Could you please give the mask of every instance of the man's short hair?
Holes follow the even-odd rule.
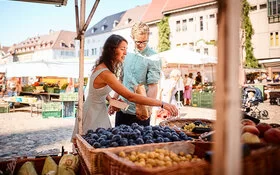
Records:
[[[132,27],[131,32],[131,36],[133,37],[138,34],[139,35],[149,34],[149,26],[147,24],[140,21],[141,22],[136,22]]]

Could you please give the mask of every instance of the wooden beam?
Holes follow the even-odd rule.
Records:
[[[78,0],[75,0],[75,10],[76,24],[76,28],[77,38],[75,38],[80,40],[79,36],[78,38],[80,32],[78,31],[80,31],[79,28],[80,28],[79,25],[79,11],[78,7],[79,9],[78,4]]]
[[[79,83],[78,98],[79,96],[78,105],[78,133],[81,135],[83,132],[82,125],[83,107],[83,95],[84,89],[83,91],[84,81],[84,41],[84,33],[81,28],[80,29],[80,35],[80,49],[79,68]],[[85,20],[85,12],[86,0],[81,0],[80,5],[81,10],[80,11],[80,28],[81,27],[84,26]]]
[[[93,16],[100,1],[101,0],[96,0],[94,4],[88,17],[84,26],[83,25],[82,31],[86,31],[89,24]]]
[[[241,151],[240,134],[241,136],[240,125],[241,114],[240,105],[240,93],[238,81],[239,76],[240,54],[240,48],[239,50],[240,43],[239,39],[240,39],[239,31],[240,27],[240,1],[232,0],[218,0],[218,55],[217,78],[217,90],[215,103],[217,114],[217,119],[215,125],[214,147],[213,168],[213,174],[218,175],[238,175],[242,173],[241,158]]]

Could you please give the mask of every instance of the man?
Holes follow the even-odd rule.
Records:
[[[201,72],[197,72],[197,75],[195,79],[195,84],[198,85],[201,83],[202,83],[202,77],[200,73]]]
[[[125,86],[132,91],[134,91],[137,85],[144,85],[148,97],[155,98],[157,97],[158,85],[158,81],[160,80],[161,64],[160,59],[156,58],[151,59],[150,56],[156,54],[156,52],[147,46],[149,39],[149,28],[147,24],[140,22],[138,22],[133,25],[131,32],[131,36],[135,44],[135,48],[132,53],[128,53],[125,59],[123,66],[123,71],[121,76],[121,80],[124,86]],[[140,125],[146,126],[150,125],[150,118],[139,118],[139,116],[136,116],[136,107],[135,103],[130,102],[122,97],[120,98],[130,105],[127,111],[118,111],[116,114],[115,126],[118,126],[122,124],[130,125],[133,123],[137,123]],[[117,95],[114,96],[117,97]]]

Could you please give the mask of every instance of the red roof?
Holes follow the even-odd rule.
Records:
[[[202,4],[210,2],[214,2],[217,0],[167,0],[167,2],[165,6],[162,11],[163,12],[172,11],[170,10],[175,10],[187,7],[189,7]]]
[[[152,0],[147,9],[147,10],[142,19],[142,21],[147,23],[151,22],[155,22],[162,19],[163,17],[163,13],[169,11],[182,9],[184,8],[202,4],[212,2],[216,2],[216,0]]]
[[[163,17],[162,11],[165,5],[168,0],[152,0],[152,1],[149,5],[146,12],[143,17],[142,20],[142,21],[148,23],[146,22],[151,22],[159,20],[161,20]]]

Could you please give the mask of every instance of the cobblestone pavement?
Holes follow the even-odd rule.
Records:
[[[29,112],[14,112],[10,113],[0,113],[0,161],[12,157],[27,156],[29,157],[42,154],[58,154],[61,150],[63,145],[66,151],[72,151],[72,144],[70,141],[75,120],[74,118],[53,118],[43,119],[41,115],[34,115],[31,117]],[[216,111],[212,109],[193,107],[184,107],[180,109],[181,117],[194,118],[216,119]],[[280,123],[280,106],[274,105],[270,105],[267,101],[260,104],[258,108],[261,110],[268,110],[269,114],[269,119],[265,120],[261,120],[262,122],[273,123]],[[152,124],[157,124],[161,121],[158,118],[156,121],[152,119]],[[114,125],[114,118],[115,117],[111,116],[112,125]]]

